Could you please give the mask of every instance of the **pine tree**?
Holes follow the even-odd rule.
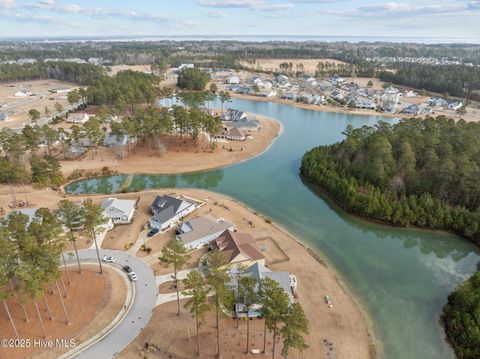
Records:
[[[179,271],[183,268],[190,258],[185,247],[182,242],[176,239],[173,239],[166,244],[162,249],[162,255],[159,259],[166,267],[173,266],[174,271],[173,276],[174,281],[177,295],[177,315],[180,315],[180,305],[179,288],[177,275]]]

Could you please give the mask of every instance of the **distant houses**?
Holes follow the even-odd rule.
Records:
[[[182,242],[187,249],[192,250],[200,248],[208,244],[215,239],[226,230],[233,230],[234,226],[233,224],[223,220],[218,220],[208,213],[207,215],[199,216],[182,223],[178,228],[176,238]]]
[[[227,78],[226,81],[227,84],[238,84],[236,85],[240,84],[240,78],[237,76],[231,76]]]
[[[102,201],[101,206],[103,210],[103,215],[111,220],[113,224],[128,224],[132,221],[135,211],[137,201],[133,200],[120,199],[114,198],[108,198]]]
[[[7,113],[1,112],[0,113],[0,121],[7,121],[9,119],[9,115]]]
[[[90,116],[86,113],[79,114],[75,113],[69,115],[66,120],[67,123],[78,124],[83,124],[87,122],[89,120]]]
[[[153,216],[149,219],[149,224],[151,228],[156,228],[160,230],[165,230],[183,217],[193,212],[196,208],[195,204],[189,201],[178,198],[176,198],[166,195],[161,196],[157,196],[150,207],[151,212]]]
[[[428,105],[432,107],[446,107],[448,103],[447,102],[445,99],[439,97],[433,96],[435,97],[431,97],[428,102]]]
[[[104,139],[103,143],[104,147],[112,148],[118,146],[124,146],[128,143],[129,137],[129,136],[125,134],[121,135],[116,135],[112,133],[108,133],[104,138]]]
[[[448,109],[454,110],[455,111],[459,109],[463,106],[463,103],[459,101],[449,101],[447,105]]]

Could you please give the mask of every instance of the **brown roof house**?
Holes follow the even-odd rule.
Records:
[[[211,245],[213,249],[218,249],[223,253],[228,264],[234,264],[251,265],[255,263],[265,264],[265,258],[259,249],[254,238],[250,234],[244,233],[233,232],[229,230],[225,230]]]

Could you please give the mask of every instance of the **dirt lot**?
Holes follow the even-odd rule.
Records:
[[[49,321],[43,297],[39,299],[38,303],[48,337],[48,339],[75,339],[77,345],[90,337],[108,325],[122,308],[125,301],[126,287],[124,280],[113,270],[106,268],[103,275],[98,274],[97,266],[89,265],[84,265],[82,275],[69,266],[69,274],[72,284],[67,284],[67,276],[63,274],[68,296],[64,300],[71,322],[71,324],[67,326],[57,290],[52,294],[49,288],[44,291],[54,319]],[[13,298],[8,301],[10,310],[21,339],[39,339],[43,336],[33,303],[26,305],[29,321],[25,322],[18,298]],[[0,358],[56,358],[60,353],[68,351],[70,348],[35,348],[32,344],[30,348],[15,349],[7,348],[0,348]],[[2,306],[0,317],[0,338],[14,338],[14,334],[8,321],[8,317]],[[59,283],[62,293],[62,287]]]
[[[327,63],[326,62],[338,64],[344,63],[338,60],[330,59],[256,59],[255,64],[244,62],[241,64],[254,70],[273,71],[280,71],[279,65],[284,62],[293,63],[293,71],[296,71],[296,65],[301,63],[304,67],[305,73],[310,75],[314,75],[316,71],[316,68],[319,62]]]
[[[150,152],[147,145],[134,148],[130,157],[127,148],[123,159],[117,159],[115,149],[100,148],[98,154],[93,160],[91,154],[85,155],[81,160],[71,161],[61,161],[63,172],[66,177],[76,169],[81,169],[89,171],[101,169],[106,166],[121,173],[133,174],[138,173],[153,173],[157,174],[193,172],[221,167],[241,161],[257,155],[267,148],[280,131],[280,124],[273,119],[257,115],[256,118],[260,123],[262,127],[260,131],[251,133],[252,138],[249,138],[245,141],[238,141],[218,142],[217,147],[212,154],[208,142],[200,140],[197,146],[190,143],[185,144],[185,140],[168,140],[168,152],[160,156],[154,149]]]
[[[0,112],[8,113],[9,117],[7,121],[0,122],[0,127],[4,127],[15,128],[20,127],[31,122],[27,112],[31,109],[36,109],[40,112],[42,117],[45,116],[45,109],[47,106],[51,113],[55,113],[54,104],[58,101],[64,108],[69,106],[66,93],[48,93],[49,90],[57,89],[78,88],[76,84],[65,83],[53,80],[38,80],[32,81],[0,84]],[[24,97],[15,97],[14,94],[22,90],[29,91],[36,95]]]
[[[107,67],[112,70],[106,73],[111,76],[114,76],[119,72],[123,71],[128,70],[147,73],[151,73],[151,66],[149,65],[115,65],[117,66],[113,66]]]

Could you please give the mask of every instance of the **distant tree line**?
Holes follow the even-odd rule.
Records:
[[[427,90],[444,94],[468,98],[474,100],[480,100],[480,67],[476,67],[460,65],[452,65],[438,66],[408,63],[409,64],[394,64],[395,71],[385,71],[379,73],[379,78],[384,81],[390,82],[401,85]]]
[[[301,171],[304,176],[332,196],[340,206],[349,211],[368,218],[400,226],[413,226],[450,231],[480,243],[480,123],[456,122],[440,116],[435,118],[403,120],[393,126],[383,121],[372,127],[365,126],[355,130],[349,125],[344,133],[346,137],[344,141],[328,146],[316,147],[305,154],[302,161]]]
[[[0,82],[11,81],[19,81],[45,79],[53,79],[61,81],[77,83],[83,85],[90,85],[96,80],[105,75],[105,70],[101,67],[89,64],[81,64],[70,62],[48,62],[46,63],[39,63],[19,65],[15,64],[0,64]]]

